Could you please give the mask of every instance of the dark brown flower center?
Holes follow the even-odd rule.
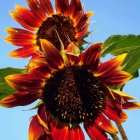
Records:
[[[36,41],[37,39],[37,43],[40,47],[40,43],[39,39],[46,39],[52,43],[56,48],[60,49],[61,43],[60,45],[60,41],[58,37],[59,34],[59,36],[63,43],[65,47],[67,47],[69,43],[68,39],[69,37],[70,41],[76,41],[75,37],[76,33],[73,21],[68,17],[63,16],[59,14],[55,14],[57,15],[52,15],[52,17],[48,17],[42,24],[39,28],[38,33],[37,31],[37,36]],[[58,34],[57,33],[55,32],[58,32]]]
[[[105,107],[105,100],[106,94],[105,90],[99,81],[89,72],[84,68],[83,68],[76,66],[66,66],[65,68],[61,70],[56,72],[46,83],[44,90],[43,96],[43,100],[46,105],[46,110],[50,112],[53,116],[58,118],[61,122],[74,124],[72,123],[79,123],[92,120],[93,121]]]

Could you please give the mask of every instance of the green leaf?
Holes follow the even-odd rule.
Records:
[[[123,64],[123,70],[128,72],[133,75],[133,78],[135,78],[139,76],[138,71],[140,67],[140,48],[137,49],[129,52]]]
[[[110,37],[104,42],[102,55],[104,56],[109,53],[113,55],[118,55],[124,53],[128,53],[127,58],[126,56],[125,60],[122,65],[122,70],[126,71],[133,75],[133,78],[135,78],[139,76],[138,71],[140,67],[140,35],[114,35]]]
[[[140,35],[114,35],[110,37],[104,42],[102,55],[104,56],[105,55],[109,53],[115,55],[117,55],[123,53],[127,53],[135,49],[136,49],[140,48]]]
[[[0,99],[4,98],[5,97],[14,92],[14,91],[6,82],[4,78],[5,77],[9,75],[20,73],[24,73],[26,71],[24,69],[12,68],[9,67],[7,68],[0,69]]]

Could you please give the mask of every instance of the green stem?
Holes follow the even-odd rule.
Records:
[[[111,136],[113,139],[114,140],[119,140],[118,136],[114,134],[111,134]]]
[[[128,139],[125,132],[121,123],[117,123],[116,121],[116,124],[117,126],[121,136],[123,140],[128,140]]]

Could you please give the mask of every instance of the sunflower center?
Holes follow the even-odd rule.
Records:
[[[61,14],[55,14],[57,15],[52,15],[52,17],[48,17],[42,24],[39,28],[38,33],[37,31],[37,36],[36,41],[37,39],[37,43],[40,47],[40,43],[39,39],[46,39],[52,43],[56,48],[60,50],[61,49],[60,46],[61,46],[60,41],[58,37],[58,35],[59,33],[59,36],[63,43],[65,47],[67,47],[69,43],[68,39],[68,37],[70,41],[76,41],[75,37],[76,33],[73,21],[68,17],[60,15]],[[56,30],[58,33],[57,35]]]
[[[61,70],[56,72],[46,83],[44,90],[43,96],[43,100],[46,105],[46,110],[50,112],[53,116],[58,118],[61,122],[74,124],[72,123],[79,123],[92,120],[93,121],[99,114],[101,110],[102,112],[105,106],[105,90],[102,86],[100,82],[89,72],[84,68],[83,68],[76,66],[66,66],[65,68]]]

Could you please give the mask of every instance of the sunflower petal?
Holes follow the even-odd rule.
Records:
[[[57,139],[58,140],[63,140],[68,139],[69,133],[68,134],[69,130],[69,128],[66,124],[65,126],[61,124],[56,120],[55,120],[50,124],[51,132],[51,138],[55,140]]]
[[[111,89],[111,90],[113,94],[113,95],[119,97],[117,96],[124,98],[122,99],[131,100],[136,100],[136,98],[125,93],[119,90],[117,90]]]
[[[101,80],[103,80],[103,81],[106,85],[115,86],[120,86],[125,84],[125,83],[133,76],[128,73],[124,71],[118,70],[115,71],[113,71],[112,76],[111,74],[108,78],[107,76],[105,79],[98,78]]]
[[[91,125],[84,125],[84,127],[87,133],[91,140],[108,140],[107,136],[104,132],[94,125],[93,124]]]
[[[41,94],[39,93],[33,92],[33,91],[31,92],[17,92],[6,97],[1,100],[0,101],[0,106],[4,106],[5,107],[10,108],[18,106],[24,106],[29,104],[33,102],[41,97]]]
[[[103,115],[102,115],[96,119],[95,122],[98,127],[109,133],[115,134],[119,133],[118,132],[115,127],[114,127],[109,119],[108,119]]]
[[[46,60],[52,68],[56,69],[61,68],[63,67],[64,63],[64,62],[60,54],[60,53],[52,43],[46,40],[42,39],[41,39],[40,43],[41,41],[41,46],[44,53],[44,57],[45,55]]]
[[[39,20],[42,22],[46,19],[46,15],[45,12],[41,6],[41,4],[36,0],[27,0],[27,4],[28,4],[31,10],[31,11],[38,19]]]
[[[85,26],[79,31],[78,31],[75,38],[78,40],[82,39],[86,34],[88,30],[90,24],[89,23],[85,24]]]
[[[76,65],[78,62],[78,57],[73,55],[67,54],[67,57],[71,65]]]
[[[46,133],[47,134],[51,134],[50,129],[49,131],[48,123],[50,120],[49,116],[47,115],[45,106],[43,105],[41,105],[38,110],[38,112],[37,116],[40,123],[44,128],[44,129]]]
[[[39,19],[42,23],[46,18],[45,10],[44,12],[40,4],[37,0],[27,0],[27,4],[28,4],[31,10],[31,11],[38,19],[38,21]]]
[[[35,27],[33,27],[24,21],[20,15],[16,12],[14,11],[10,11],[10,14],[13,18],[14,19],[22,26],[27,29],[30,30],[34,31],[38,29]]]
[[[41,5],[43,9],[47,14],[48,16],[52,16],[50,15],[54,14],[53,8],[51,3],[50,0],[39,0]]]
[[[98,67],[100,59],[101,51],[101,49],[102,43],[98,43],[94,44],[87,49],[84,53],[79,56],[79,65],[82,65],[89,69],[94,70],[92,71],[96,71]]]
[[[118,106],[114,106],[110,103],[107,103],[106,109],[104,110],[104,114],[109,118],[117,122],[121,123],[125,121],[126,121],[126,120],[128,117],[128,115],[124,112],[118,108],[116,107]]]
[[[39,138],[45,134],[45,132],[43,128],[40,124],[37,116],[33,116],[30,123],[29,130],[28,139],[31,140],[39,140]]]
[[[29,24],[30,26],[35,27],[39,27],[41,24],[41,22],[39,22],[38,18],[36,18],[32,12],[28,9],[22,6],[18,5],[16,5],[16,10],[17,12],[25,22]]]
[[[103,79],[105,79],[107,77],[111,77],[109,76],[113,74],[112,73],[118,69],[124,60],[127,54],[122,54],[120,55],[119,55],[116,57],[101,64],[98,69],[98,73],[97,76]]]
[[[61,14],[64,13],[67,9],[69,5],[69,1],[67,0],[55,0],[55,5],[56,3],[55,7],[56,5],[56,13],[60,14],[59,13]]]
[[[14,89],[20,91],[36,90],[36,91],[40,90],[43,85],[44,87],[44,81],[40,79],[34,75],[28,74],[13,74],[15,75],[10,75],[6,77],[5,78],[5,79],[10,86]]]
[[[82,29],[86,24],[89,19],[94,13],[95,12],[90,11],[92,12],[89,12],[85,14],[83,14],[76,26],[77,30],[77,31],[81,31]]]
[[[75,127],[70,129],[70,136],[69,136],[71,140],[85,140],[85,137],[81,128],[79,127],[81,126],[75,126]]]
[[[140,103],[136,102],[127,102],[123,104],[122,107],[124,109],[131,110],[136,109],[140,109]]]
[[[78,13],[82,12],[83,10],[83,8],[81,4],[80,0],[71,0],[69,7],[66,13],[68,14],[66,15],[68,15],[72,18],[74,19]]]
[[[32,56],[32,55],[36,50],[37,49],[33,46],[25,46],[27,47],[20,48],[16,50],[9,53],[9,56],[16,58],[26,58]]]
[[[51,68],[46,64],[47,65],[43,65],[37,68],[33,68],[32,70],[32,67],[29,71],[30,74],[36,75],[43,78],[49,78],[51,75]]]

